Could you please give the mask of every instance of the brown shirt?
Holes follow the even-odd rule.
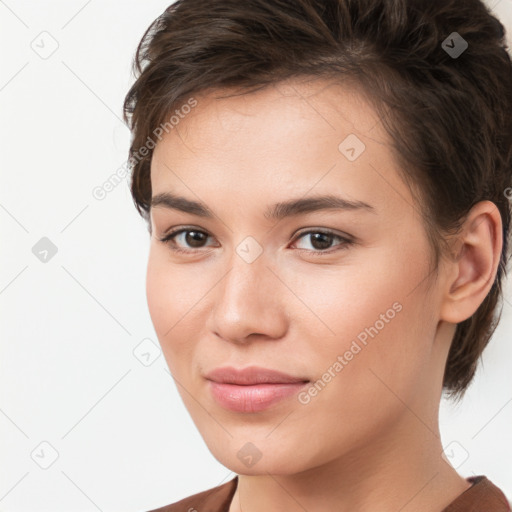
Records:
[[[502,491],[483,475],[466,478],[473,485],[460,495],[446,508],[441,512],[512,512],[511,507]],[[148,512],[229,512],[229,507],[236,489],[238,481],[238,475],[231,480],[221,485],[193,495],[174,503]]]

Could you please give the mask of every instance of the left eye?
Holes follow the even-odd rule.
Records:
[[[341,236],[329,231],[314,230],[300,233],[294,240],[294,242],[303,238],[310,236],[311,245],[313,246],[313,250],[307,249],[299,249],[300,252],[305,252],[317,255],[328,254],[348,247],[353,241],[346,237]],[[169,245],[170,249],[176,252],[187,253],[194,253],[205,247],[201,245],[208,237],[207,232],[189,228],[181,228],[165,235],[160,241]],[[185,249],[178,246],[176,241],[183,234],[182,241],[190,247]],[[341,241],[337,249],[327,251],[332,245],[333,238]]]
[[[353,242],[349,239],[328,231],[308,231],[300,234],[295,240],[299,240],[309,235],[311,244],[315,250],[312,251],[308,249],[300,249],[305,251],[319,254],[324,253],[331,253],[337,250],[346,248],[346,247]],[[333,238],[334,239],[342,240],[340,244],[338,244],[338,249],[327,251],[332,245]]]

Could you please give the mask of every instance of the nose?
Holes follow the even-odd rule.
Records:
[[[245,343],[259,338],[278,339],[284,336],[288,328],[288,321],[289,315],[287,309],[290,303],[289,292],[276,276],[277,271],[269,267],[266,259],[262,253],[256,260],[249,263],[237,254],[233,255],[230,268],[212,292],[213,307],[209,319],[209,329],[219,337],[227,341],[237,343]]]

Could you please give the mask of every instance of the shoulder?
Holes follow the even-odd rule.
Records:
[[[478,512],[482,511],[489,512],[511,512],[511,505],[502,491],[488,479],[484,475],[466,478],[473,485],[455,499],[443,512]]]
[[[235,492],[238,480],[238,475],[235,478],[223,484],[198,493],[185,498],[179,501],[160,508],[151,510],[146,512],[227,512],[232,499]]]

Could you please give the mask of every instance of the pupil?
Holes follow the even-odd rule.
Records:
[[[193,247],[200,247],[201,238],[202,238],[204,234],[199,232],[193,231],[188,231],[186,235],[186,243]],[[192,238],[189,233],[193,233],[194,235]],[[195,246],[195,242],[199,242],[199,244]],[[191,244],[191,238],[193,242]]]
[[[313,237],[313,241],[312,245],[317,249],[325,249],[329,247],[330,245],[330,239],[329,241],[330,236],[322,233],[317,233],[312,235]],[[318,242],[320,239],[320,247],[317,247],[315,242]],[[323,238],[323,242],[322,244],[322,240]]]

